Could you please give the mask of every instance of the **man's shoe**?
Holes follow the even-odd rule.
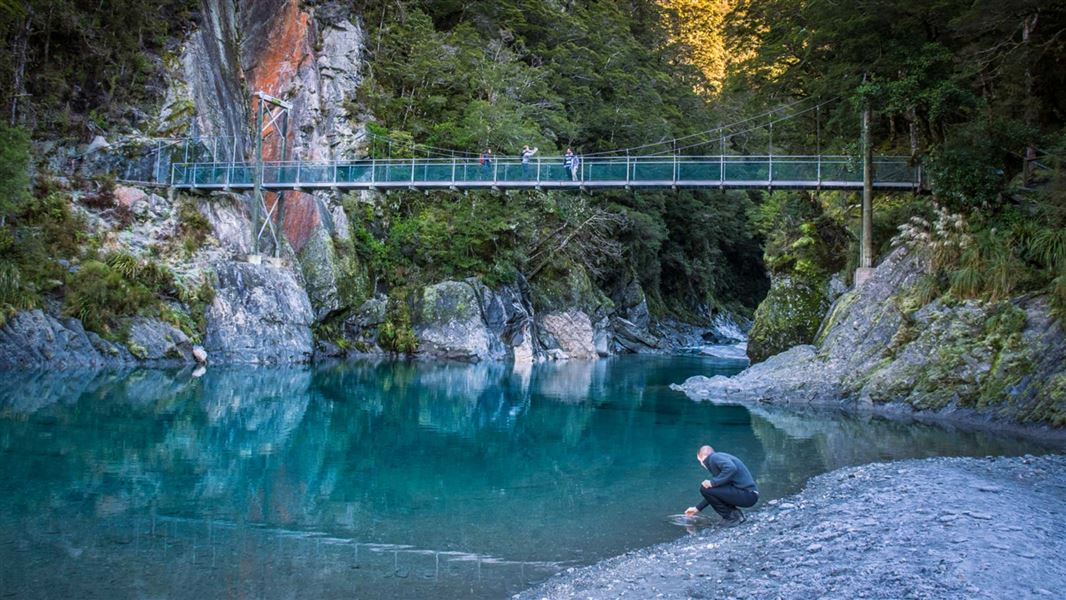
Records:
[[[727,517],[723,517],[722,521],[720,522],[720,526],[725,527],[731,527],[736,526],[744,522],[746,518],[740,509],[734,509]]]

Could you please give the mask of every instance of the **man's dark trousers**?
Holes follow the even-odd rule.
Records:
[[[758,494],[751,490],[742,489],[730,484],[708,488],[700,486],[700,492],[707,503],[723,518],[728,518],[737,507],[751,507],[758,501]]]

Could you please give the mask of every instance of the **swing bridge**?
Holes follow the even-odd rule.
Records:
[[[726,153],[726,140],[739,134],[724,127],[717,127],[716,154],[690,151],[708,149],[707,139],[678,147],[679,143],[707,132],[619,151],[579,155],[576,168],[569,169],[563,156],[535,156],[525,163],[518,157],[495,157],[485,162],[476,154],[419,146],[427,156],[398,158],[363,158],[326,161],[288,159],[286,150],[290,104],[257,92],[257,129],[262,133],[255,141],[255,158],[245,161],[236,140],[217,138],[150,141],[141,148],[150,158],[128,166],[122,180],[143,185],[164,186],[179,190],[228,191],[284,191],[409,189],[413,190],[670,188],[863,190],[865,183],[884,191],[920,191],[924,185],[921,166],[902,156],[858,156],[814,154],[805,155],[773,153],[773,124],[822,108],[825,103],[738,133],[767,128],[771,134],[765,155],[739,155]],[[274,138],[273,154],[279,160],[264,160],[264,142]],[[864,162],[870,162],[872,178],[864,182]]]
[[[483,163],[477,158],[422,158],[327,161],[265,161],[260,165],[242,162],[174,163],[162,183],[174,189],[248,191],[255,188],[257,175],[261,177],[261,188],[270,191],[282,191],[406,189],[417,190],[513,189],[670,188],[861,190],[864,184],[861,164],[847,156],[809,156],[787,155],[744,156],[694,156],[692,155],[649,156],[581,158],[573,171],[565,166],[563,157],[536,157],[524,165],[520,159],[500,158]],[[873,188],[884,190],[918,190],[921,185],[920,167],[912,166],[906,157],[879,157],[874,160]]]
[[[840,190],[863,192],[864,269],[871,265],[872,249],[864,245],[872,230],[872,196],[874,191],[921,192],[927,189],[921,165],[904,156],[874,156],[871,149],[869,108],[863,110],[862,152],[859,156],[822,154],[821,147],[821,108],[839,98],[812,105],[806,99],[729,125],[689,135],[620,150],[579,155],[573,169],[562,156],[533,156],[528,162],[516,157],[497,157],[485,161],[477,154],[405,142],[405,153],[421,152],[425,156],[392,158],[393,139],[367,132],[369,157],[326,161],[289,159],[291,104],[259,91],[252,96],[255,112],[254,151],[248,160],[240,139],[228,138],[149,140],[136,144],[132,153],[124,152],[124,173],[115,176],[125,183],[144,186],[164,186],[172,190],[252,192],[253,252],[257,254],[265,237],[273,238],[275,257],[279,249],[277,225],[285,222],[285,193],[324,190],[454,190],[552,189],[571,190],[657,188]],[[813,113],[815,134],[814,154],[779,154],[774,152],[774,125]],[[727,141],[767,131],[766,154],[728,154]],[[380,143],[375,153],[373,144],[382,139],[388,144],[388,155],[383,159]],[[809,103],[782,117],[781,113],[804,103]],[[705,152],[713,146],[717,153]]]

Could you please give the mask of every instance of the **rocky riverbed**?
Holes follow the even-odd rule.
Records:
[[[1066,456],[997,458],[939,458],[876,464],[842,469],[816,477],[797,495],[755,506],[742,526],[727,529],[712,527],[680,540],[623,555],[588,567],[565,572],[515,598],[521,599],[690,598],[886,598],[1055,598],[1066,588],[1066,572],[1060,566],[1066,550]]]

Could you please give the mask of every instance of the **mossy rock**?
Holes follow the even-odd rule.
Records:
[[[534,306],[538,312],[550,312],[558,310],[565,310],[576,307],[590,314],[611,310],[614,304],[593,282],[586,269],[582,265],[570,264],[563,267],[545,269],[532,283],[532,298]]]
[[[128,349],[132,355],[141,360],[145,360],[147,358],[148,354],[147,350],[142,346],[133,342],[128,345]]]
[[[421,325],[438,325],[458,321],[465,321],[479,317],[479,309],[474,288],[469,282],[445,281],[425,288],[420,299],[417,323]]]
[[[749,334],[747,353],[752,362],[759,362],[797,345],[813,343],[824,315],[829,308],[829,299],[825,281],[818,279],[803,281],[794,277],[784,276],[775,279],[767,296],[756,310],[753,326]]]

